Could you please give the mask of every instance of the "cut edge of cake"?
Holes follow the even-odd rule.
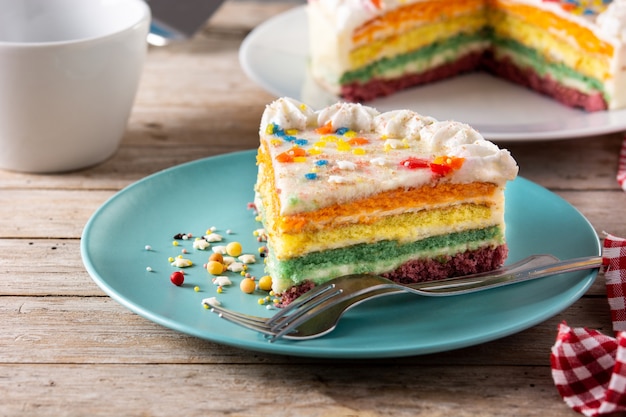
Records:
[[[320,86],[347,101],[364,102],[412,87],[446,79],[467,72],[482,70],[550,97],[565,105],[590,111],[612,110],[626,107],[626,0],[601,1],[541,0],[372,0],[360,1],[310,0],[307,8],[309,31],[311,76]]]

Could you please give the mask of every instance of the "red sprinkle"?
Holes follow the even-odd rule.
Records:
[[[175,271],[170,275],[170,279],[173,284],[177,286],[181,286],[183,284],[184,280],[184,274],[180,271]]]
[[[430,164],[427,160],[422,159],[413,157],[410,157],[400,161],[400,166],[410,169],[415,169],[428,168]]]

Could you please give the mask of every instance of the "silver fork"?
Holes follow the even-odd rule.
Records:
[[[211,311],[218,314],[222,318],[265,335],[271,340],[278,338],[273,328],[287,322],[290,313],[298,314],[295,310],[301,305],[307,309],[301,311],[308,314],[308,318],[313,315],[309,307],[319,306],[319,316],[314,320],[307,320],[299,319],[297,329],[294,329],[295,324],[291,322],[291,328],[295,330],[290,335],[282,332],[281,337],[292,339],[308,339],[323,336],[333,330],[344,312],[363,301],[390,293],[400,293],[407,290],[403,287],[397,288],[372,288],[381,285],[380,277],[365,274],[339,277],[302,295],[272,317],[268,318],[248,315],[227,309],[221,306],[212,306]],[[557,262],[558,258],[551,255],[532,255],[522,260],[494,271],[445,280],[460,287],[464,284],[468,285],[490,277],[495,279],[501,275]],[[356,286],[361,294],[353,294],[347,286]],[[333,297],[338,296],[338,291],[347,293],[341,301]],[[428,283],[414,284],[415,290],[419,290],[419,286]],[[333,306],[325,306],[324,301],[333,302]],[[336,288],[336,292],[329,292],[330,287]],[[311,304],[306,303],[315,299],[316,303]],[[383,283],[392,283],[386,279]]]
[[[345,311],[364,301],[386,295],[409,292],[429,296],[443,296],[465,294],[566,272],[598,268],[601,264],[601,257],[587,257],[561,261],[550,255],[534,255],[519,262],[495,271],[462,277],[408,285],[400,285],[379,276],[365,274],[339,277],[308,292],[270,318],[264,318],[245,315],[217,306],[212,308],[213,312],[232,322],[264,334],[271,342],[280,338],[300,340],[320,337],[332,331]]]

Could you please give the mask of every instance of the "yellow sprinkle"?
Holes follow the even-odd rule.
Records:
[[[278,139],[272,139],[270,142],[270,144],[274,146],[278,146],[278,145],[282,144],[282,141]]]
[[[293,161],[295,162],[302,163],[307,161],[307,158],[305,157],[294,157]]]
[[[270,296],[274,296],[275,294],[275,292],[274,291],[270,291],[269,294]]]
[[[172,242],[173,247],[174,246],[178,246],[179,245],[178,240],[177,242],[176,240]]]
[[[262,219],[263,218],[259,215],[260,216],[256,216],[255,219],[257,221],[261,221]]]
[[[272,280],[271,276],[267,275],[262,277],[261,277],[258,283],[260,289],[266,291],[270,291],[271,289],[272,284]]]
[[[217,293],[222,293],[223,291],[223,290],[222,286],[218,286],[217,289]]]
[[[338,141],[339,139],[337,136],[333,135],[325,135],[324,137],[323,135],[321,139],[325,141],[333,142],[333,143]]]
[[[319,171],[317,167],[312,167],[310,170],[311,173],[317,173]]]
[[[355,131],[351,130],[350,130],[344,133],[344,135],[345,137],[352,138],[357,136],[357,133]]]
[[[337,150],[341,152],[346,152],[350,150],[351,148],[350,144],[342,140],[341,140],[337,142]]]
[[[199,286],[195,286],[194,289],[195,292],[199,292],[200,291],[200,287]]]
[[[205,309],[209,309],[210,307],[208,304],[204,303],[203,306]]]
[[[316,147],[312,147],[314,148],[309,149],[309,151],[308,151],[310,155],[318,155],[322,153],[322,150]]]
[[[274,133],[274,125],[272,124],[268,124],[266,128],[266,134],[270,135]]]
[[[273,298],[273,303],[276,304],[277,304],[281,301],[277,298],[275,298],[274,300]]]
[[[291,135],[292,136],[297,134],[298,132],[298,130],[296,129],[288,129],[284,132],[288,135]]]
[[[168,263],[169,261],[170,263],[174,261],[174,258],[173,257],[169,257],[168,259]]]
[[[364,149],[360,148],[357,148],[353,150],[352,153],[356,155],[362,155],[366,154],[366,151]]]
[[[326,142],[324,141],[318,141],[313,144],[314,147],[322,148],[326,147]]]
[[[306,110],[307,106],[304,104],[300,104],[300,109],[302,110]]]
[[[261,298],[259,299],[258,300],[258,304],[260,305],[264,305],[266,303],[265,299]]]
[[[184,257],[182,255],[178,255],[177,258],[181,259]]]

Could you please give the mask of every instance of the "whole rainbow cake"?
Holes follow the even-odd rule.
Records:
[[[592,111],[626,108],[626,0],[309,0],[307,10],[308,14],[312,77],[325,88],[349,101],[367,101],[376,97],[388,95],[408,87],[444,79],[465,72],[483,69],[496,75],[552,97],[566,105]]]
[[[402,283],[418,282],[492,270],[502,265],[508,253],[505,237],[504,208],[504,190],[506,182],[516,177],[518,168],[510,153],[497,147],[467,125],[452,121],[440,121],[406,110],[380,113],[373,108],[355,103],[339,103],[317,111],[293,99],[281,98],[266,107],[260,126],[260,145],[257,158],[258,176],[255,188],[255,202],[267,236],[266,268],[273,281],[273,291],[282,295],[284,304],[316,285],[341,275],[356,273],[377,273]]]

